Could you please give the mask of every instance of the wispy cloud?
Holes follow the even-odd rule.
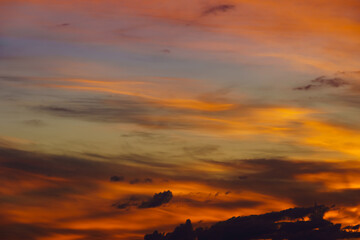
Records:
[[[222,5],[218,5],[210,7],[209,7],[202,12],[203,17],[204,16],[214,14],[223,13],[227,12],[231,10],[234,10],[236,6],[231,4],[220,4]]]
[[[190,217],[196,221],[212,221],[232,216],[235,210],[252,214],[294,206],[304,206],[317,201],[321,203],[336,204],[342,209],[333,218],[351,217],[354,221],[360,217],[358,214],[350,215],[346,212],[357,206],[360,201],[357,186],[347,184],[359,184],[359,164],[355,162],[327,162],[278,159],[261,159],[229,160],[225,162],[207,160],[207,164],[211,164],[224,171],[222,177],[208,173],[206,167],[199,168],[194,164],[171,164],[157,168],[146,168],[142,165],[133,165],[122,156],[114,156],[112,161],[92,161],[77,157],[54,155],[25,151],[2,147],[0,151],[0,171],[7,173],[1,177],[2,184],[0,190],[3,195],[1,200],[6,207],[1,209],[2,216],[13,220],[15,224],[26,224],[30,227],[39,227],[38,223],[46,223],[47,229],[41,236],[57,234],[78,234],[91,237],[95,230],[100,234],[111,236],[120,232],[146,231],[157,226],[162,226],[168,229],[168,225],[163,222],[164,217],[170,212],[175,215],[169,223],[175,224],[185,217]],[[110,176],[122,176],[126,179],[138,178],[143,180],[145,175],[155,180],[150,184],[131,184],[126,181],[109,182]],[[116,202],[115,206],[126,211],[116,211],[111,205]],[[166,212],[160,211],[164,204],[166,204]],[[2,220],[4,224],[12,224],[7,220]],[[5,234],[11,234],[11,230],[5,230]],[[238,180],[239,175],[248,177]],[[54,211],[47,211],[50,207]]]
[[[294,88],[294,90],[311,90],[318,89],[326,87],[330,87],[335,88],[342,87],[350,84],[345,80],[341,78],[330,78],[323,76],[322,76],[310,81],[312,82],[311,83],[307,85],[299,87]]]

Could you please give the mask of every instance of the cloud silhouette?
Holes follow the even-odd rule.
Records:
[[[341,86],[349,85],[349,83],[343,79],[338,77],[333,78],[329,78],[325,76],[321,76],[317,78],[312,80],[310,84],[307,85],[294,88],[294,90],[310,90],[317,89],[325,87],[330,87],[334,88],[343,87]]]
[[[292,208],[277,212],[272,212],[260,215],[255,215],[231,218],[225,221],[216,223],[209,228],[198,228],[194,230],[190,220],[187,220],[185,224],[182,224],[175,228],[174,231],[166,234],[155,231],[151,234],[144,235],[145,240],[225,240],[246,240],[265,239],[312,240],[331,240],[351,238],[360,238],[360,232],[349,231],[352,227],[347,227],[342,230],[340,224],[334,224],[330,221],[324,220],[324,214],[331,209],[325,205],[315,206],[313,207],[303,208]],[[304,220],[305,216],[309,218],[309,221]]]
[[[113,204],[116,208],[121,209],[126,209],[133,206],[141,209],[148,208],[153,208],[158,207],[162,205],[171,201],[173,197],[173,193],[169,190],[162,192],[156,193],[150,198],[142,196],[134,195],[130,197],[128,201]]]
[[[152,208],[160,206],[166,203],[170,202],[173,197],[173,195],[171,191],[169,190],[167,191],[166,191],[154,194],[152,198],[151,199],[147,201],[143,201],[139,207],[140,208]]]
[[[210,7],[203,11],[202,15],[204,16],[214,14],[223,13],[228,11],[231,10],[235,9],[235,5],[229,4],[220,4],[222,5],[218,5]]]
[[[111,176],[110,179],[110,181],[115,182],[117,182],[124,181],[124,177],[122,176],[118,176],[114,175],[116,176]]]

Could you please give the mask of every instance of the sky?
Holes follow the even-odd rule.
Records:
[[[0,180],[0,232],[8,239],[51,240],[137,240],[153,230],[167,231],[189,218],[195,226],[203,226],[232,217],[276,211],[292,207],[307,207],[317,203],[337,206],[324,217],[337,223],[352,224],[360,222],[360,28],[360,2],[356,0],[307,1],[295,0],[140,0],[0,0]]]

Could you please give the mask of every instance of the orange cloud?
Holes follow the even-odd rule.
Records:
[[[89,18],[89,21],[108,22],[119,22],[124,16],[128,17],[128,26],[110,27],[106,30],[101,30],[88,27],[83,24],[70,24],[66,31],[52,33],[52,38],[56,39],[61,38],[66,41],[109,44],[115,46],[126,43],[128,48],[134,51],[149,51],[144,49],[137,49],[136,43],[149,44],[155,46],[170,46],[191,52],[195,50],[199,51],[198,57],[209,52],[219,52],[215,57],[222,56],[229,51],[234,52],[236,57],[227,56],[228,61],[238,60],[242,56],[271,56],[278,59],[292,62],[297,68],[309,65],[326,71],[351,70],[359,65],[357,55],[360,24],[357,18],[358,2],[351,0],[325,2],[321,0],[312,1],[305,4],[300,0],[279,2],[238,0],[229,1],[228,4],[235,7],[230,11],[203,16],[203,11],[224,4],[220,1],[212,1],[205,3],[201,1],[172,1],[154,0],[145,2],[141,1],[94,1],[90,3],[82,0],[73,1],[69,3],[54,1],[47,1],[33,0],[25,3],[39,7],[51,12],[64,11]],[[22,24],[28,23],[32,25],[47,21],[46,16],[39,16],[31,18],[27,21],[28,16],[24,14]],[[184,30],[190,36],[189,40],[181,38],[168,29],[177,28],[181,35]],[[227,36],[227,41],[215,39],[219,34]],[[10,10],[6,17],[12,17]],[[153,34],[148,34],[149,29],[153,30]],[[238,47],[246,42],[246,47]],[[18,0],[17,4],[25,2]],[[152,6],[162,6],[156,9]],[[115,34],[118,30],[120,35]],[[58,21],[53,24],[58,25]]]
[[[307,135],[304,139],[304,143],[331,150],[345,153],[359,157],[360,155],[360,146],[358,140],[360,136],[360,132],[356,129],[352,129],[342,126],[338,126],[321,122],[311,121],[305,122],[305,128],[308,130]]]

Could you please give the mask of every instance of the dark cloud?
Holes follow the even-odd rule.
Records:
[[[152,183],[154,181],[150,178],[145,178],[144,181],[146,183]]]
[[[247,160],[239,160],[223,162],[209,161],[213,164],[218,164],[222,166],[226,166],[229,170],[229,175],[239,176],[238,172],[241,172],[240,176],[248,177],[244,179],[234,179],[212,180],[207,183],[229,189],[244,189],[280,198],[291,199],[296,205],[303,206],[311,204],[315,201],[327,204],[332,204],[354,206],[360,203],[360,189],[343,189],[336,190],[327,188],[325,181],[310,181],[302,180],[300,176],[308,174],[326,174],[330,176],[336,174],[346,176],[350,174],[354,176],[360,174],[360,170],[358,164],[353,166],[350,162],[343,166],[346,163],[336,162],[297,161],[282,159],[251,159]]]
[[[0,166],[10,169],[23,171],[35,174],[38,174],[47,176],[69,178],[101,178],[109,176],[115,169],[121,169],[121,166],[114,164],[97,162],[79,158],[67,156],[46,154],[31,152],[8,148],[0,148]]]
[[[356,232],[343,231],[340,224],[334,224],[331,222],[323,219],[324,215],[330,208],[323,205],[307,208],[293,208],[277,212],[273,212],[260,215],[255,215],[240,217],[234,217],[223,222],[219,222],[208,228],[198,228],[194,230],[191,221],[187,220],[185,224],[182,224],[175,228],[174,231],[166,234],[156,231],[152,234],[145,235],[144,240],[224,240],[222,239],[230,240],[280,239],[297,240],[332,240],[350,238],[360,238],[360,233]],[[309,217],[308,221],[303,220],[305,217]]]
[[[173,195],[171,191],[169,190],[167,191],[166,191],[154,194],[152,198],[151,199],[147,201],[143,201],[139,207],[140,208],[152,208],[160,206],[166,203],[170,202],[173,197]]]
[[[210,7],[204,10],[202,13],[203,16],[214,14],[222,13],[227,12],[231,10],[235,9],[236,6],[231,4],[220,4],[222,5],[218,5]]]
[[[124,181],[124,177],[122,176],[118,176],[114,175],[116,176],[111,176],[110,179],[110,181],[115,182],[117,182]]]
[[[127,180],[132,180],[137,178],[144,183],[154,181],[158,179],[169,179],[169,182],[180,182],[199,183],[218,189],[204,201],[194,200],[191,196],[177,195],[173,198],[170,191],[161,192],[151,196],[142,195],[132,196],[122,195],[123,200],[113,205],[121,209],[134,208],[148,208],[160,206],[170,201],[174,204],[184,204],[197,209],[210,207],[222,209],[232,209],[257,207],[265,202],[259,201],[228,201],[224,201],[219,197],[214,196],[216,191],[222,194],[237,193],[241,191],[249,191],[266,195],[280,199],[286,199],[298,206],[306,206],[316,201],[321,203],[343,207],[360,205],[360,188],[333,189],[328,187],[327,182],[332,180],[333,176],[360,176],[359,163],[342,161],[334,162],[306,161],[296,161],[285,159],[242,159],[223,162],[207,160],[205,162],[220,166],[227,171],[223,177],[215,176],[199,169],[191,169],[191,165],[181,165],[157,162],[159,160],[150,156],[135,155],[105,156],[107,161],[96,161],[63,155],[47,154],[12,149],[2,146],[0,150],[0,169],[3,173],[0,177],[1,184],[9,184],[22,188],[24,182],[31,181],[46,183],[45,185],[35,189],[26,189],[19,194],[12,196],[0,196],[0,202],[10,204],[22,206],[38,206],[44,203],[55,201],[71,200],[75,196],[90,194],[101,189],[110,176],[122,176]],[[330,179],[309,181],[300,177],[304,175],[313,175],[329,176]],[[125,211],[112,211],[123,215]],[[153,161],[158,165],[155,169],[152,165]],[[239,180],[238,176],[247,176]],[[110,203],[104,203],[107,207]],[[109,208],[109,212],[113,209]]]
[[[183,181],[196,182],[216,187],[224,192],[228,191],[247,190],[276,197],[281,199],[285,198],[290,200],[299,206],[309,205],[316,201],[327,204],[336,204],[342,206],[354,206],[360,204],[360,189],[329,189],[324,181],[307,181],[301,178],[302,175],[311,174],[346,176],[355,176],[360,175],[359,164],[348,162],[294,161],[285,159],[255,159],[237,160],[222,162],[206,160],[210,164],[227,167],[227,177],[220,178],[205,173],[200,170],[193,170],[188,166],[160,162],[156,158],[135,154],[107,157],[105,161],[95,161],[62,155],[44,154],[13,149],[2,146],[0,150],[0,166],[6,174],[1,177],[2,181],[7,181],[10,176],[13,182],[35,175],[46,177],[53,177],[71,180],[70,182],[63,182],[58,187],[59,193],[70,196],[75,191],[79,192],[87,191],[91,188],[96,189],[98,181],[103,181],[116,173],[121,173],[121,177],[132,181],[138,179],[135,183],[150,183],[155,179],[167,179],[171,181]],[[32,193],[38,195],[48,195],[55,196],[52,189]],[[213,201],[208,204],[220,205],[217,201]],[[184,203],[193,204],[198,203],[184,200]],[[73,186],[72,182],[79,183]],[[140,200],[145,201],[146,197]],[[237,176],[242,176],[240,180]]]
[[[57,116],[64,117],[79,118],[89,121],[93,121],[111,123],[130,123],[152,128],[174,129],[191,128],[197,126],[195,123],[183,121],[179,116],[182,115],[187,110],[182,110],[169,108],[140,99],[128,98],[127,97],[121,98],[116,100],[102,99],[79,99],[56,105],[37,106],[32,108],[33,110],[50,114]]]
[[[131,155],[118,156],[114,156],[106,158],[107,161],[94,161],[87,158],[80,158],[63,155],[48,154],[19,150],[4,146],[0,146],[0,169],[7,173],[5,176],[0,176],[0,180],[10,176],[12,181],[26,179],[27,175],[31,176],[34,175],[39,176],[43,179],[47,177],[71,180],[62,182],[58,187],[60,188],[65,186],[79,191],[83,188],[87,190],[90,188],[96,189],[97,181],[103,181],[111,176],[113,180],[119,180],[132,177],[141,176],[148,176],[141,179],[142,182],[147,183],[153,181],[154,172],[147,169],[145,165],[137,166],[132,166],[135,164],[126,164],[132,161]],[[141,155],[136,155],[136,160],[147,162],[151,161],[146,157],[141,157]],[[160,173],[156,173],[157,177],[166,177]],[[121,176],[113,175],[115,172],[123,174]],[[169,164],[169,168],[176,167]],[[71,182],[77,182],[77,184],[71,184]],[[89,182],[95,184],[90,186]]]
[[[347,226],[343,228],[344,230],[355,231],[359,231],[360,225],[360,224],[356,224],[358,225],[350,226],[352,225],[348,226]]]
[[[125,202],[127,203],[120,203],[115,206],[119,209],[125,209],[131,206],[130,202]]]
[[[162,192],[156,193],[150,198],[146,196],[133,195],[126,201],[121,201],[117,203],[116,203],[112,205],[116,207],[119,209],[126,209],[130,207],[136,207],[141,209],[148,208],[153,208],[158,207],[171,201],[173,197],[173,193],[169,190]]]
[[[294,90],[310,90],[317,89],[325,87],[331,87],[336,88],[344,86],[349,85],[349,83],[343,79],[338,77],[333,78],[329,78],[325,76],[322,76],[312,80],[310,84],[307,85],[294,88]]]

